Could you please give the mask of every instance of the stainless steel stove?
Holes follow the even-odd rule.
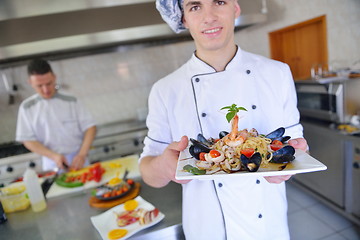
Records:
[[[132,154],[140,154],[143,148],[143,141],[148,132],[144,121],[130,120],[128,121],[115,122],[98,126],[98,131],[89,154],[89,159],[90,163],[113,159]],[[0,187],[4,186],[16,179],[22,176],[27,167],[33,167],[38,172],[42,172],[41,156],[30,152],[21,144],[14,142],[0,146]]]

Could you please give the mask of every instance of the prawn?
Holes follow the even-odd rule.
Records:
[[[227,145],[231,147],[236,147],[244,143],[247,138],[249,134],[247,129],[246,129],[239,131],[238,130],[238,119],[239,119],[237,115],[236,114],[232,120],[232,129],[230,133],[226,136],[224,138],[224,143]]]

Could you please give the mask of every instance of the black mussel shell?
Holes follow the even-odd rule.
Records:
[[[193,145],[190,146],[189,151],[192,156],[199,160],[199,154],[202,152],[206,152],[206,153],[210,152],[211,149],[207,146],[201,142],[198,141],[194,139],[190,138],[190,142],[191,141]]]
[[[281,136],[283,137],[278,137],[272,140],[272,141],[277,140],[282,141],[280,142],[285,143],[289,140],[290,140],[291,137],[289,136]]]
[[[295,150],[292,146],[288,145],[280,149],[274,152],[273,151],[273,156],[271,160],[269,161],[272,163],[287,163],[293,161],[295,158],[294,153],[295,155]]]
[[[197,140],[202,143],[210,147],[212,144],[212,142],[211,142],[204,137],[200,132],[197,137]]]
[[[226,131],[221,131],[219,134],[219,138],[221,139],[230,133]]]
[[[281,127],[277,129],[270,133],[265,136],[265,137],[273,140],[275,139],[283,136],[285,132],[285,128]]]
[[[259,168],[261,164],[262,158],[261,159],[261,155],[259,152],[255,152],[250,158],[248,158],[244,155],[242,154],[240,158],[242,165],[247,171],[252,172],[256,172]]]

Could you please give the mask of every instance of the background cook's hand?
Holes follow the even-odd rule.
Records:
[[[180,140],[179,142],[174,142],[170,144],[169,145],[164,151],[160,158],[163,163],[164,168],[163,168],[165,176],[170,180],[181,184],[189,182],[191,180],[176,180],[175,177],[177,166],[178,159],[180,152],[184,150],[188,145],[188,138],[187,136],[183,136]]]
[[[79,155],[76,155],[73,159],[72,163],[70,167],[71,169],[78,170],[83,167],[86,159],[86,156],[78,154]]]
[[[300,149],[304,151],[307,151],[308,147],[307,142],[304,138],[295,138],[297,139],[292,139],[288,141],[289,145],[293,146],[296,149]]]
[[[54,154],[56,155],[52,158],[56,164],[58,168],[63,169],[64,169],[64,167],[63,163],[66,163],[64,164],[68,165],[67,160],[65,156],[61,154]]]

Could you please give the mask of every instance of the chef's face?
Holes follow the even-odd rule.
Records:
[[[183,22],[186,28],[188,28],[195,42],[198,51],[206,51],[223,50],[229,46],[234,47],[234,24],[235,20],[240,14],[240,7],[237,0],[184,0],[183,7],[184,11]]]
[[[51,72],[47,72],[49,73],[41,74],[36,74],[30,75],[29,79],[29,83],[40,96],[46,99],[52,98],[56,92],[55,83],[56,85],[56,76]]]

